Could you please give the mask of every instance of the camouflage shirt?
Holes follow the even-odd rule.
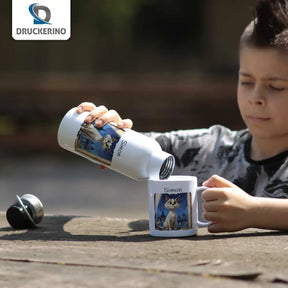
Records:
[[[182,130],[165,133],[158,133],[152,132],[147,135],[156,139],[159,143],[163,150],[174,155],[176,162],[175,169],[173,174],[178,175],[193,175],[198,177],[198,186],[204,181],[214,174],[221,176],[229,180],[251,195],[263,197],[284,198],[288,198],[288,151],[282,153],[271,158],[261,161],[253,161],[250,157],[251,135],[248,130],[232,131],[220,125],[215,125],[208,129]]]

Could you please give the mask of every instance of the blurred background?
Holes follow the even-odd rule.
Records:
[[[146,183],[135,181],[109,170],[102,171],[95,165],[58,147],[56,135],[60,120],[70,108],[84,101],[89,101],[115,109],[124,118],[132,118],[135,131],[166,131],[191,128],[204,128],[217,123],[236,129],[244,128],[237,108],[236,95],[238,64],[238,41],[243,30],[251,20],[254,0],[101,0],[71,0],[71,10],[72,37],[67,41],[14,41],[11,35],[12,10],[10,0],[1,0],[0,4],[1,32],[0,76],[0,211],[6,211],[18,195],[31,193],[39,197],[48,213],[96,216],[139,217],[148,217]]]

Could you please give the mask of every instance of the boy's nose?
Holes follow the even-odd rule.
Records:
[[[255,87],[255,88],[250,95],[249,100],[250,103],[253,104],[260,105],[264,105],[265,101],[264,91],[259,87]]]

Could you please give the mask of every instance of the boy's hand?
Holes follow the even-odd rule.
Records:
[[[203,205],[204,210],[203,217],[207,220],[215,222],[208,227],[208,231],[212,233],[227,232],[232,232],[241,230],[250,227],[251,219],[250,211],[252,210],[254,201],[253,200],[254,198],[229,181],[219,176],[215,175],[203,183],[203,186],[210,187],[202,193],[202,197],[205,202]]]
[[[129,119],[121,119],[120,115],[114,110],[108,110],[105,106],[101,105],[96,107],[93,103],[87,102],[82,102],[77,108],[77,113],[81,113],[87,111],[91,112],[88,115],[85,119],[86,122],[89,123],[93,122],[95,119],[95,126],[100,127],[101,127],[110,122],[112,122],[116,123],[117,127],[120,128],[130,128],[133,126],[133,122]],[[100,165],[100,169],[106,169],[106,167],[102,165]]]
[[[85,111],[89,111],[90,112],[88,116],[87,116],[85,120],[88,124],[95,120],[95,126],[100,127],[101,127],[110,122],[112,122],[116,123],[117,127],[120,128],[132,128],[133,124],[133,122],[129,119],[122,119],[118,113],[114,110],[108,110],[105,106],[101,105],[96,107],[93,103],[87,102],[82,102],[77,108],[77,113],[81,113]]]

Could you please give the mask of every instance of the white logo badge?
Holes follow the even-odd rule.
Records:
[[[39,2],[33,2],[36,0],[12,0],[12,37],[16,40],[69,40],[71,33],[71,0],[39,0]]]

